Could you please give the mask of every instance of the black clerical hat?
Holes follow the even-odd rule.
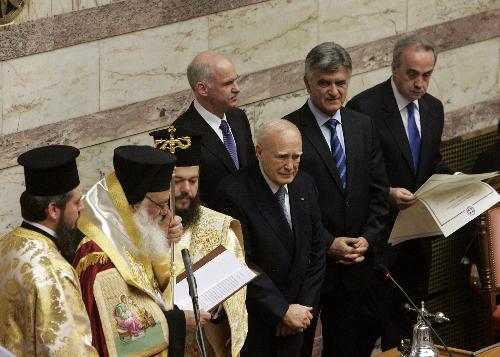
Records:
[[[171,179],[176,160],[175,156],[169,153],[161,151],[149,146],[129,145],[117,147],[114,151],[113,163],[116,175],[130,204],[134,204],[143,200],[147,192],[161,192],[169,189]]]
[[[79,155],[80,151],[75,147],[64,145],[51,145],[33,149],[21,154],[18,158],[18,163],[24,167],[24,171],[26,188],[26,192],[33,196],[51,196],[63,194],[72,190],[78,186],[80,182],[75,158]]]
[[[201,148],[201,140],[203,134],[192,130],[181,127],[170,126],[169,128],[155,131],[148,134],[154,138],[154,147],[172,153],[177,157],[176,166],[181,167],[196,166],[200,164]]]

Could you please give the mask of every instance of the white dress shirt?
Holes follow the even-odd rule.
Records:
[[[266,182],[274,195],[276,195],[277,192],[280,186],[279,186],[272,181],[265,173],[259,161],[260,170]],[[287,217],[288,222],[291,222],[290,206],[288,189],[287,185],[284,185],[285,191],[285,209]]]
[[[337,136],[340,142],[346,158],[345,151],[345,146],[343,133],[342,126],[342,120],[339,108],[333,116],[334,117],[330,117],[321,111],[314,105],[310,99],[308,99],[308,105],[316,120],[327,143],[331,151],[331,131],[330,126],[325,123],[330,119],[336,119],[339,123],[336,127]]]
[[[197,111],[211,128],[212,128],[219,138],[223,144],[224,143],[222,130],[220,128],[221,120],[227,120],[226,115],[223,115],[222,119],[207,110],[195,99],[194,102],[194,106]],[[229,125],[228,126],[230,131],[233,138],[233,143],[234,141],[234,136],[231,129]],[[236,143],[234,143],[234,146],[236,149]]]
[[[394,82],[391,76],[391,84],[392,88],[398,107],[403,123],[407,137],[409,137],[408,122],[408,111],[406,107],[410,101],[401,95]],[[419,134],[421,137],[421,130],[419,110],[419,105],[418,100],[413,101],[415,105],[414,116],[415,122],[418,129]]]

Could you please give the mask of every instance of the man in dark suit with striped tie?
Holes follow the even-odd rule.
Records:
[[[368,115],[373,119],[380,139],[390,185],[390,217],[384,237],[388,238],[399,210],[407,208],[415,203],[416,199],[413,193],[434,173],[449,174],[454,173],[441,158],[440,149],[444,120],[443,104],[436,98],[426,93],[437,58],[437,52],[434,44],[425,38],[414,35],[400,39],[394,47],[392,65],[392,77],[384,82],[362,92],[350,100],[347,107]],[[393,275],[417,303],[426,299],[432,256],[431,238],[406,241],[394,247],[385,247],[386,263],[390,268]],[[390,310],[388,319],[389,323],[382,337],[382,349],[389,349],[397,345],[402,338],[410,337],[411,327],[415,320],[415,315],[400,307],[407,301],[401,293],[395,292],[393,298],[389,300]]]
[[[305,328],[309,325],[318,306],[325,267],[325,243],[330,237],[322,225],[318,201],[318,193],[312,177],[298,169],[301,162],[302,144],[300,133],[294,125],[285,120],[272,120],[265,123],[256,130],[256,151],[258,162],[229,176],[222,181],[215,194],[217,199],[215,208],[239,220],[243,231],[245,254],[247,265],[261,274],[248,285],[246,302],[248,313],[248,334],[241,352],[241,357],[299,357]]]
[[[200,172],[200,199],[207,207],[212,207],[211,203],[213,192],[222,178],[256,161],[254,148],[248,118],[243,110],[236,108],[238,95],[240,91],[237,81],[238,77],[234,65],[225,57],[213,51],[206,51],[197,55],[189,65],[187,71],[188,80],[194,93],[195,99],[187,110],[172,125],[185,128],[202,133],[201,161],[199,165],[203,168]]]
[[[346,97],[352,69],[351,57],[340,45],[327,41],[313,48],[306,57],[304,81],[310,96],[307,102],[299,109],[285,117],[296,125],[302,133],[303,149],[301,168],[313,176],[319,191],[319,205],[321,209],[323,224],[332,236],[328,243],[326,275],[321,296],[321,319],[323,327],[323,356],[370,356],[375,341],[378,336],[378,328],[382,314],[378,309],[377,299],[383,287],[376,278],[373,269],[379,238],[387,211],[387,182],[382,155],[372,121],[368,116],[341,107]],[[314,337],[314,323],[307,333],[309,343],[304,346],[303,355],[310,356]]]

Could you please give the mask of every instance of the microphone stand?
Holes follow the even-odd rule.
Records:
[[[453,355],[444,342],[434,329],[429,321],[420,310],[414,303],[404,290],[396,281],[392,276],[389,271],[384,265],[380,264],[379,263],[379,267],[383,270],[384,274],[385,277],[389,278],[398,289],[402,292],[413,308],[431,330],[445,349],[447,353],[450,357],[454,357]]]
[[[202,328],[201,325],[199,307],[196,280],[192,271],[192,267],[188,249],[182,249],[181,251],[183,260],[185,267],[186,275],[189,288],[189,293],[192,300],[193,310],[195,318],[196,328],[196,334],[198,345],[200,352],[203,357],[207,357],[206,349],[205,347]]]

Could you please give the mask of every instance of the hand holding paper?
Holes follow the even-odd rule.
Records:
[[[500,201],[500,195],[489,185],[481,181],[500,175],[497,171],[492,173],[469,175],[464,174],[458,175],[446,175],[436,174],[430,177],[424,185],[415,193],[416,203],[399,213],[388,242],[394,245],[410,239],[439,235],[449,236],[463,226]]]

